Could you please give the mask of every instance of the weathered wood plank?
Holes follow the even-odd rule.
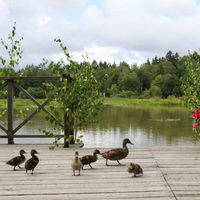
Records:
[[[108,193],[88,194],[65,194],[47,195],[49,194],[41,195],[32,195],[14,196],[3,196],[3,199],[6,200],[28,200],[26,199],[33,200],[37,199],[48,200],[61,200],[66,199],[77,200],[96,199],[94,200],[111,199],[133,199],[145,200],[149,199],[156,200],[171,200],[175,199],[168,194],[170,193],[162,192],[162,190],[159,194],[156,192],[145,192],[139,193],[141,192],[135,193],[136,192],[124,193],[117,193],[119,192],[113,193]]]

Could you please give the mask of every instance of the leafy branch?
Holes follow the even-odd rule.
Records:
[[[22,57],[23,51],[22,46],[21,48],[21,43],[23,40],[24,39],[23,36],[18,39],[15,39],[16,35],[16,22],[14,22],[11,33],[8,34],[8,42],[4,41],[1,37],[0,39],[0,43],[4,49],[7,53],[8,54],[8,58],[7,59],[0,55],[0,61],[3,66],[9,69],[14,69],[14,67],[19,65],[19,62]],[[12,70],[9,71],[12,72]]]

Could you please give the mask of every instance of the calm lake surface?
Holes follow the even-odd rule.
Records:
[[[122,145],[122,140],[127,137],[134,143],[136,147],[160,146],[167,145],[199,145],[200,143],[195,137],[195,135],[191,128],[192,124],[191,114],[184,107],[154,107],[150,108],[140,107],[130,108],[106,106],[104,108],[98,117],[98,122],[92,125],[83,131],[79,131],[77,135],[83,135],[84,147],[117,147]],[[37,115],[20,130],[15,134],[41,134],[38,129],[44,129],[49,130],[53,128],[50,123],[45,120],[44,116],[41,114]],[[45,138],[29,138],[25,139],[19,138],[15,139],[15,143],[49,143],[53,141],[53,139]],[[16,116],[15,126],[23,120]],[[6,143],[7,139],[0,139],[0,143]],[[0,130],[0,135],[4,134],[4,132]],[[1,124],[7,125],[1,121]]]

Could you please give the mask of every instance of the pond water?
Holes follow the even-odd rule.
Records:
[[[191,128],[192,122],[191,115],[184,107],[154,107],[150,108],[140,107],[130,108],[106,106],[104,108],[98,117],[98,122],[91,125],[87,129],[78,132],[78,135],[83,135],[84,147],[117,147],[122,145],[122,140],[127,137],[133,142],[136,147],[160,146],[167,145],[199,145],[199,142]],[[45,118],[41,114],[36,116],[15,134],[41,134],[38,129],[44,129],[48,130],[53,128],[49,122],[46,122]],[[49,143],[53,141],[53,139],[45,138],[16,138],[14,143]],[[20,123],[21,119],[16,117],[15,126]],[[7,143],[7,139],[0,139],[0,143]],[[4,134],[3,131],[0,130],[0,134]]]

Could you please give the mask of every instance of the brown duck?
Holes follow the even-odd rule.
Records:
[[[32,158],[30,158],[30,159],[26,161],[25,166],[26,172],[27,174],[28,170],[32,170],[31,174],[33,174],[33,172],[35,168],[38,164],[39,162],[39,158],[34,154],[40,154],[34,149],[32,149],[30,155],[31,153]]]
[[[113,160],[114,162],[114,160],[118,162],[120,166],[121,162],[120,164],[119,160],[123,159],[128,155],[129,151],[127,147],[127,144],[132,144],[133,146],[133,143],[127,138],[123,140],[123,148],[118,148],[112,149],[101,154],[103,158],[107,159],[106,160],[106,164],[108,167],[108,160]]]
[[[129,173],[133,173],[135,178],[137,175],[143,175],[143,170],[139,164],[132,163],[128,163],[130,164],[126,167],[128,167],[128,171]]]
[[[26,153],[23,149],[19,151],[20,156],[17,156],[6,162],[6,164],[13,166],[14,166],[13,171],[14,169],[14,172],[17,165],[20,169],[21,168],[20,165],[21,164],[24,162],[25,162],[26,159],[24,155],[22,154],[26,154]]]
[[[98,158],[97,154],[100,154],[100,152],[97,148],[95,151],[94,149],[93,155],[88,155],[84,156],[81,158],[80,158],[82,165],[82,170],[84,166],[85,165],[89,165],[90,167],[91,168],[92,168],[91,163],[96,162]]]

